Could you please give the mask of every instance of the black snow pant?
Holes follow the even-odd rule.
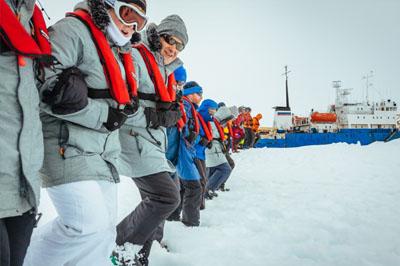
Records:
[[[200,210],[205,209],[205,188],[208,180],[207,177],[206,170],[206,166],[205,161],[197,158],[195,158],[194,161],[198,171],[201,177],[200,181],[201,185],[201,189],[202,195],[201,199]]]
[[[252,129],[250,132],[250,141],[249,148],[253,148],[255,143],[256,135],[254,131]]]
[[[180,204],[180,200],[179,191],[170,173],[166,172],[162,172],[138,178],[132,178],[139,190],[142,200],[133,212],[132,212],[117,225],[117,237],[116,242],[118,245],[122,245],[127,242],[138,245],[144,245],[145,241],[161,240],[163,235],[163,226],[166,219]]]
[[[0,266],[22,266],[26,253],[28,247],[30,243],[32,232],[36,222],[36,214],[32,211],[28,211],[21,216],[2,218],[0,220]]]
[[[245,132],[245,137],[244,141],[243,148],[250,148],[250,147],[252,140],[252,129],[250,128],[244,128]]]
[[[181,180],[181,204],[179,205],[171,216],[175,217],[179,217],[179,216],[182,211],[182,223],[188,226],[199,226],[200,222],[200,207],[202,194],[201,185],[199,180]]]

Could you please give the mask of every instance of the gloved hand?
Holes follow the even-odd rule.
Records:
[[[85,75],[76,67],[72,67],[62,71],[58,76],[58,80],[52,90],[47,90],[43,92],[42,99],[43,102],[51,106],[52,112],[55,114],[65,115],[77,112],[83,109],[87,106],[88,102],[88,90],[87,85],[85,81]]]
[[[135,114],[137,111],[139,107],[139,103],[137,98],[133,98],[131,102],[131,104],[127,105],[126,106],[124,109],[125,114],[129,116]]]
[[[199,144],[205,147],[208,147],[206,146],[210,143],[207,138],[203,137],[202,136],[199,142]]]
[[[124,110],[114,109],[116,108],[109,107],[107,122],[103,123],[104,127],[106,127],[109,131],[113,131],[119,129],[124,123],[127,119],[128,117]]]
[[[212,141],[208,143],[206,147],[209,149],[211,149],[213,145],[213,142]]]
[[[189,133],[187,137],[186,136],[186,140],[190,143],[193,143],[195,140],[197,136],[197,135],[194,131],[190,130],[189,129]]]

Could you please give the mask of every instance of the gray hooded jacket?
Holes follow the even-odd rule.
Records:
[[[39,116],[39,97],[35,81],[33,62],[30,58],[24,58],[27,64],[23,67],[19,67],[16,55],[12,52],[5,52],[0,55],[0,130],[1,134],[0,143],[1,150],[0,155],[0,218],[18,216],[34,207],[37,207],[39,203],[40,185],[41,183],[39,173],[43,160],[43,139],[40,119]],[[5,1],[13,9],[17,9],[21,16],[20,22],[29,33],[30,31],[29,22],[32,16],[35,0],[17,1],[20,3],[14,8],[10,0]]]
[[[212,142],[212,149],[206,149],[206,167],[214,167],[224,163],[228,163],[223,148],[223,146],[220,141],[216,140],[220,138],[218,130],[214,122],[211,123],[212,127],[213,136],[214,140]],[[223,106],[218,109],[214,116],[221,124],[221,126],[225,127],[227,121],[234,118],[237,114],[237,110],[236,106],[230,107]]]
[[[146,129],[146,120],[144,112],[144,107],[155,107],[155,103],[147,100],[139,100],[140,107],[134,116],[130,117],[120,129],[120,138],[122,150],[121,159],[121,174],[131,177],[141,177],[161,172],[175,172],[174,166],[166,159],[167,137],[165,128],[161,127],[157,129]],[[155,93],[155,88],[147,70],[145,63],[139,52],[135,49],[131,49],[138,82],[138,91],[146,93]],[[157,52],[153,52],[165,82],[168,76],[177,68],[182,65],[181,59],[177,59],[169,65],[164,65],[162,56]],[[145,32],[142,37],[143,42],[148,48],[147,35]],[[150,27],[154,27],[154,24],[149,24],[147,31],[148,32]]]
[[[102,124],[107,121],[109,106],[116,108],[117,104],[113,99],[89,99],[88,105],[78,112],[67,115],[57,115],[52,113],[50,107],[43,104],[41,117],[43,124],[45,156],[42,172],[44,176],[44,186],[49,187],[67,183],[88,180],[104,180],[112,182],[119,182],[118,167],[118,158],[120,154],[120,147],[118,131],[108,132]],[[49,32],[53,50],[53,54],[61,64],[62,69],[76,66],[86,75],[85,80],[89,88],[98,89],[103,89],[108,87],[96,48],[89,31],[85,25],[77,19],[72,17],[66,17],[52,26]],[[46,74],[47,80],[40,90],[52,89],[56,82],[55,73],[48,69]],[[116,59],[125,78],[125,71],[117,53],[118,49],[130,49],[130,44],[122,48],[116,46],[110,41]],[[90,10],[86,2],[81,2],[74,9]],[[104,5],[98,1],[91,1],[93,6],[100,7],[104,9]],[[104,18],[92,16],[93,21],[100,20],[104,23]],[[61,147],[65,150],[63,155],[59,152]],[[100,12],[91,12],[96,15]]]

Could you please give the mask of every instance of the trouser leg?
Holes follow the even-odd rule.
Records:
[[[56,209],[59,216],[52,221],[40,228],[34,235],[26,257],[25,266],[50,265],[58,266],[107,265],[109,264],[109,256],[115,246],[115,242],[116,232],[115,227],[117,204],[117,188],[116,184],[105,181],[81,181],[48,188],[48,193]]]
[[[250,132],[250,145],[249,145],[251,149],[253,147],[255,142],[255,136],[256,138],[255,133],[252,129]]]
[[[4,222],[4,218],[3,218],[1,219],[0,220],[0,265],[9,266],[10,264],[10,249],[9,245],[8,234],[6,226]]]
[[[5,227],[8,235],[9,255],[9,262],[11,266],[22,266],[23,264],[27,249],[28,248],[35,223],[36,213],[33,211],[29,211],[20,216],[5,218],[4,221]]]
[[[217,187],[218,190],[219,188],[219,187],[227,181],[231,174],[232,170],[229,164],[228,163],[224,163],[219,166],[220,176],[216,185]]]
[[[223,163],[223,164],[213,167],[207,168],[207,170],[209,182],[207,183],[206,190],[209,190],[214,191],[218,189],[222,183],[226,182],[230,175],[231,171],[231,169],[228,163]]]
[[[192,180],[188,181],[184,180],[182,181],[185,191],[183,198],[182,221],[185,225],[192,226],[198,226],[200,223],[200,214],[201,192],[201,186],[199,180]]]
[[[205,196],[207,180],[206,168],[205,161],[197,158],[194,161],[197,168],[199,172],[201,177],[200,182],[201,186],[201,190],[202,194],[201,199],[200,210],[205,209]]]
[[[120,222],[117,227],[117,244],[122,246],[125,242],[129,242],[133,244],[142,245],[153,236],[154,233],[158,226],[176,209],[180,202],[179,191],[169,172],[162,172],[155,174],[133,179],[139,190],[142,197],[142,200],[132,213],[131,213]]]
[[[214,191],[217,189],[218,177],[219,179],[220,175],[218,167],[208,167],[207,170],[207,175],[208,181],[206,185],[206,191],[210,191],[208,190]]]
[[[183,197],[185,191],[183,185],[182,186],[182,181],[178,176],[174,177],[176,178],[178,183],[177,187],[179,188],[180,199],[180,203],[177,207],[171,214],[167,219],[167,220],[172,221],[180,221],[182,209]]]

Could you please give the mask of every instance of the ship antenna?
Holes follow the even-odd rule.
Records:
[[[286,79],[286,106],[289,110],[290,107],[289,102],[288,85],[288,74],[292,71],[288,71],[288,67],[286,64],[285,69],[285,73],[284,73],[281,75],[285,75]]]
[[[374,73],[375,72],[371,71],[361,79],[366,80],[366,102],[368,105],[369,101],[369,87],[372,86],[372,81],[370,84],[370,77],[371,79],[374,75]]]

